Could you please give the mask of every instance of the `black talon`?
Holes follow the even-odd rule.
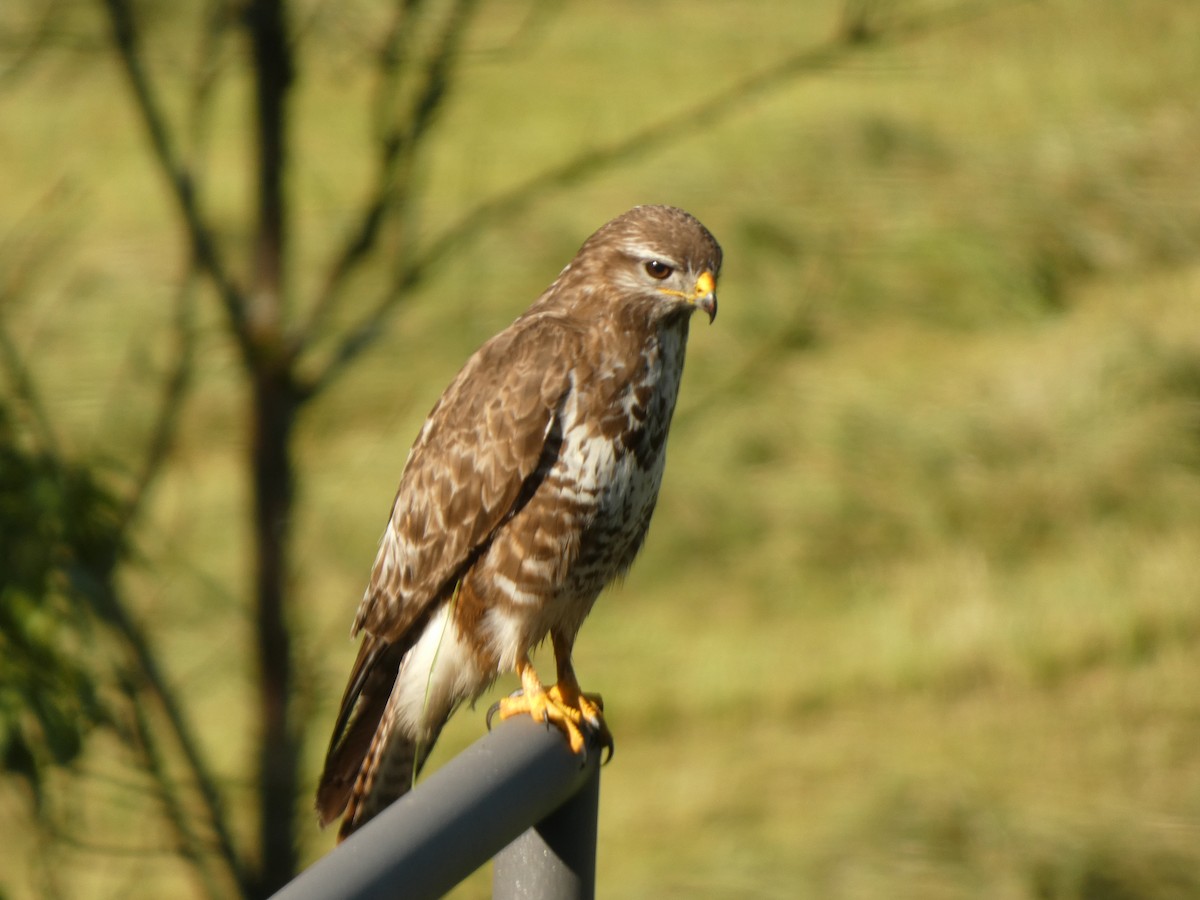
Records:
[[[491,705],[487,711],[485,718],[485,723],[488,730],[491,731],[494,716],[500,711],[500,705],[501,701],[497,701]],[[523,695],[523,688],[518,688],[507,696],[511,698]]]
[[[602,719],[593,720],[583,719],[583,726],[588,733],[589,737],[597,740],[602,751],[601,766],[607,765],[614,755],[615,743],[610,732]],[[585,741],[584,751],[582,755],[585,763],[587,758],[587,741]]]
[[[600,765],[605,766],[610,762],[614,754],[615,748],[615,743],[607,727],[602,724],[600,728],[595,730],[593,733],[599,740],[602,754]]]

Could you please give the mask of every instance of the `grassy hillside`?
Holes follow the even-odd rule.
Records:
[[[673,202],[698,214],[726,248],[719,320],[694,330],[665,484],[646,551],[626,583],[598,603],[575,654],[584,686],[604,692],[618,749],[603,777],[599,885],[603,897],[1185,898],[1200,895],[1200,266],[1200,6],[1180,0],[1014,4],[900,43],[866,48],[830,72],[787,80],[658,150],[544,198],[471,245],[424,285],[377,348],[303,420],[297,582],[312,781],[354,649],[346,635],[407,448],[428,408],[470,350],[523,309],[595,226],[637,202]],[[39,69],[0,93],[3,231],[10,260],[39,232],[55,236],[61,261],[40,267],[20,305],[4,311],[72,445],[119,459],[144,436],[152,396],[139,387],[166,364],[167,303],[184,263],[115,66],[82,71],[65,62]],[[485,4],[459,90],[427,165],[424,238],[473,201],[672,114],[832,33],[837,4],[630,2],[561,5],[516,52],[497,52],[512,33],[511,9]],[[247,652],[243,400],[214,304],[201,304],[201,368],[181,447],[140,545],[146,560],[127,580],[160,637],[236,804],[247,787],[251,723],[244,699]],[[356,72],[337,40],[305,70],[297,106],[298,288],[310,287],[363,186],[362,113],[347,102]],[[189,894],[169,856],[100,857],[66,847],[56,851],[67,896]],[[111,784],[89,799],[96,823],[121,820],[132,845],[153,843],[154,820]],[[214,158],[240,159],[239,96],[216,106]],[[439,758],[482,733],[482,709],[456,716]],[[217,165],[211,186],[217,204],[240,210],[246,187]],[[303,849],[307,861],[331,844],[314,826]],[[487,876],[476,876],[458,896],[486,896]],[[22,808],[14,791],[0,791],[6,820]],[[43,889],[0,879],[15,898]]]

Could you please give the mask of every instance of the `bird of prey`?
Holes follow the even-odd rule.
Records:
[[[637,206],[599,228],[528,310],[471,356],[432,409],[409,453],[367,587],[353,623],[352,635],[363,637],[331,738],[315,803],[323,826],[342,816],[339,839],[345,838],[409,789],[449,717],[462,702],[472,702],[502,673],[516,671],[522,690],[499,703],[500,718],[526,714],[562,729],[573,751],[584,753],[586,733],[593,733],[612,751],[598,696],[581,691],[570,658],[576,635],[602,589],[627,571],[643,543],[662,480],[668,431],[679,389],[690,319],[698,309],[713,321],[722,251],[710,232],[691,214],[668,206]],[[555,685],[544,688],[528,656],[548,635],[558,668]]]

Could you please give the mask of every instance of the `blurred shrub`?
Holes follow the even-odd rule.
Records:
[[[49,767],[70,764],[80,754],[85,736],[95,727],[113,721],[94,674],[94,621],[89,598],[96,584],[107,580],[117,556],[118,526],[114,502],[87,470],[65,464],[52,453],[24,445],[14,430],[7,407],[0,406],[0,766],[27,782],[38,801]]]

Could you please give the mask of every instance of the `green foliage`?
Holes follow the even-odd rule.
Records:
[[[30,448],[16,436],[7,407],[0,406],[0,762],[5,770],[21,776],[39,801],[49,768],[71,764],[82,751],[84,739],[95,726],[113,723],[96,681],[94,612],[89,599],[96,583],[110,577],[117,553],[115,507],[109,495],[98,485],[88,470],[67,465],[47,451]]]

